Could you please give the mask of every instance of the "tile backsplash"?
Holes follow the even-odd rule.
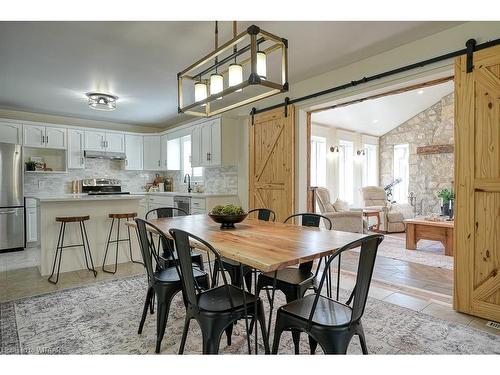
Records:
[[[145,184],[153,181],[157,173],[164,176],[174,177],[174,191],[184,191],[188,188],[183,182],[183,177],[179,171],[161,171],[157,172],[151,171],[126,171],[124,168],[124,161],[104,159],[86,159],[85,164],[85,169],[79,170],[70,170],[66,173],[40,174],[25,173],[24,180],[24,187],[25,195],[32,194],[49,194],[54,195],[71,193],[71,182],[74,180],[79,180],[87,178],[112,178],[122,180],[122,191],[139,192],[145,191]],[[203,184],[207,193],[219,193],[238,194],[238,171],[237,166],[226,166],[224,167],[215,167],[205,168],[205,180]]]

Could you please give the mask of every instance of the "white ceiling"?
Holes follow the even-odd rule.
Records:
[[[0,108],[117,122],[161,127],[178,121],[176,78],[177,73],[213,49],[213,22],[0,22]],[[457,22],[254,22],[265,30],[289,39],[289,75],[291,84],[367,57],[457,25]],[[118,109],[112,113],[89,110],[84,92],[103,91],[119,96]],[[221,22],[220,27],[220,42],[228,40],[231,34],[231,22]],[[252,22],[239,22],[240,32]]]
[[[443,97],[453,92],[454,86],[453,80],[447,82],[421,89],[409,91],[404,93],[387,96],[321,112],[313,113],[312,118],[312,122],[319,124],[335,127],[375,136],[380,136],[388,132],[439,101]]]

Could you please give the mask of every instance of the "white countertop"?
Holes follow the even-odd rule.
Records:
[[[33,198],[38,200],[41,202],[73,202],[86,201],[84,202],[93,201],[98,201],[121,200],[140,200],[144,196],[132,194],[128,195],[99,195],[77,194],[66,194],[54,195],[40,194],[38,195],[26,195],[25,198]]]
[[[184,192],[150,192],[146,193],[139,193],[137,194],[144,194],[156,196],[180,196],[196,198],[197,197],[201,198],[220,197],[233,197],[237,195],[238,194],[216,193],[200,193],[190,192],[192,193]]]

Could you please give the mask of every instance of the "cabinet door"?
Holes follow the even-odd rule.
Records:
[[[181,155],[180,146],[181,138],[174,138],[176,139],[172,139],[168,140],[167,145],[167,162],[168,170],[180,170],[180,164]]]
[[[22,128],[20,124],[13,124],[1,122],[0,125],[0,142],[4,143],[21,144],[21,134]]]
[[[85,131],[85,150],[94,151],[105,151],[105,134],[104,132],[92,131]]]
[[[143,170],[143,136],[137,135],[131,135],[127,134],[125,137],[125,154],[126,152],[125,169],[128,170]]]
[[[210,165],[211,143],[211,122],[206,122],[201,125],[201,165],[204,166],[208,166]]]
[[[169,149],[168,151],[169,145],[167,135],[162,135],[160,139],[160,155],[161,165],[160,170],[167,170],[168,166],[168,155]]]
[[[58,149],[66,149],[67,145],[66,140],[67,129],[63,128],[46,126],[45,131],[45,147],[49,148]]]
[[[191,134],[191,163],[192,167],[200,167],[202,166],[201,143],[201,127],[197,125],[193,127]]]
[[[221,163],[221,145],[222,147],[221,138],[221,123],[220,118],[211,122],[211,142],[210,161],[210,165],[215,166],[219,166]]]
[[[112,152],[125,152],[125,135],[120,133],[106,133],[105,146],[105,151]]]
[[[41,125],[24,125],[23,134],[23,145],[30,147],[45,147],[45,126]]]
[[[160,136],[144,136],[144,170],[156,171],[160,170],[161,166],[161,143]]]
[[[84,163],[84,131],[73,129],[68,129],[68,169],[83,169],[85,164]]]
[[[26,236],[26,241],[29,242],[36,242],[38,239],[37,216],[37,208],[35,207],[28,207],[26,210],[26,227],[27,231]]]

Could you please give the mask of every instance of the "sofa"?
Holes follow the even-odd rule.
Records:
[[[385,190],[381,187],[377,186],[368,186],[361,189],[365,209],[380,210],[380,218],[381,222],[379,230],[389,233],[405,232],[404,220],[409,219],[414,217],[413,209],[411,205],[407,204],[394,204],[388,201]]]
[[[322,187],[318,187],[315,189],[316,201],[320,210],[320,213],[331,220],[333,230],[344,231],[358,233],[367,233],[368,226],[366,221],[363,218],[363,214],[361,210],[349,210],[346,203],[338,200],[334,203],[331,202],[328,189]]]

